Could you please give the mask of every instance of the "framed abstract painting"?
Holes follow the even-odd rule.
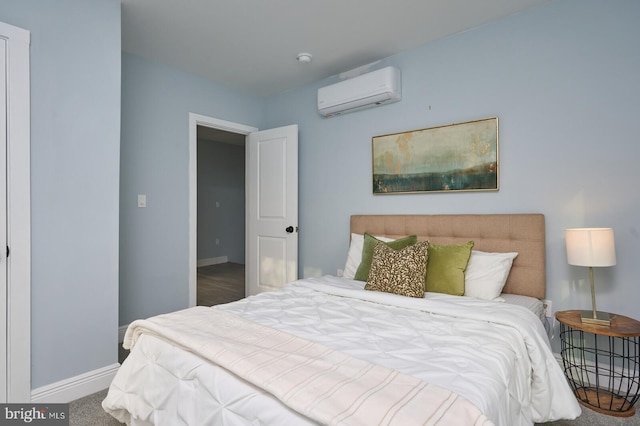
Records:
[[[433,192],[482,191],[497,191],[499,186],[498,125],[498,117],[484,119],[374,137],[372,141],[373,173],[373,194]]]

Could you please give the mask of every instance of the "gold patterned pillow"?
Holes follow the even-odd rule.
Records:
[[[370,270],[365,290],[381,291],[405,296],[423,298],[424,294],[424,284],[426,269],[429,243],[424,241],[397,251],[384,244],[380,243],[375,246]]]

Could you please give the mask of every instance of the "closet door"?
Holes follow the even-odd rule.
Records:
[[[0,288],[0,402],[23,403],[31,401],[31,356],[30,351],[31,329],[30,319],[31,315],[30,295],[31,279],[30,136],[30,63],[29,56],[30,32],[20,28],[0,22]]]
[[[6,206],[6,159],[7,137],[7,75],[6,71],[7,67],[7,43],[5,39],[0,38],[0,253],[4,251],[2,248],[7,247]],[[0,403],[7,402],[7,299],[7,256],[0,254],[0,368],[0,383],[6,384],[0,387]]]

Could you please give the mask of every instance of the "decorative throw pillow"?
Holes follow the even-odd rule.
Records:
[[[361,262],[364,243],[364,235],[362,234],[351,233],[351,239],[346,263],[343,272],[343,278],[354,279],[357,270]],[[393,239],[379,236],[375,237],[384,242],[388,242],[393,241]]]
[[[513,261],[519,253],[514,252],[500,253],[494,253],[472,250],[470,258],[465,274],[465,296],[475,297],[480,299],[493,300],[499,297],[505,284],[511,269]]]
[[[374,247],[379,243],[385,244],[389,247],[395,250],[400,250],[406,247],[417,243],[417,236],[413,235],[392,241],[384,242],[365,232],[364,237],[364,242],[361,262],[356,272],[354,279],[361,281],[367,281],[372,260]]]
[[[429,247],[429,259],[427,265],[425,288],[427,292],[435,292],[462,296],[465,292],[465,273],[474,243],[472,240],[464,244],[437,245],[432,243]]]
[[[396,251],[381,242],[374,247],[370,271],[365,290],[381,291],[411,297],[424,298],[424,278],[426,270],[429,242],[424,241]]]

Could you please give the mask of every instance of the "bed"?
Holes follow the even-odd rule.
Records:
[[[550,349],[540,310],[545,293],[545,241],[544,216],[539,214],[494,214],[482,215],[352,215],[349,255],[343,277],[326,276],[299,280],[280,289],[216,307],[196,307],[131,323],[123,345],[132,349],[110,386],[103,408],[121,422],[133,425],[295,425],[336,424],[352,425],[397,424],[524,425],[577,417],[581,411]],[[430,267],[452,247],[473,246],[462,277],[469,291],[485,279],[479,258],[504,261],[504,254],[513,253],[500,288],[483,289],[473,297],[428,291],[412,297],[369,287],[394,281],[398,263],[417,269],[427,261],[427,290],[430,276],[439,277]],[[354,278],[368,256],[358,244],[365,239],[374,252],[365,282]],[[386,248],[409,236],[418,240],[404,248]],[[398,260],[399,252],[411,261]],[[371,242],[373,236],[388,243]],[[421,270],[411,271],[414,278]]]

